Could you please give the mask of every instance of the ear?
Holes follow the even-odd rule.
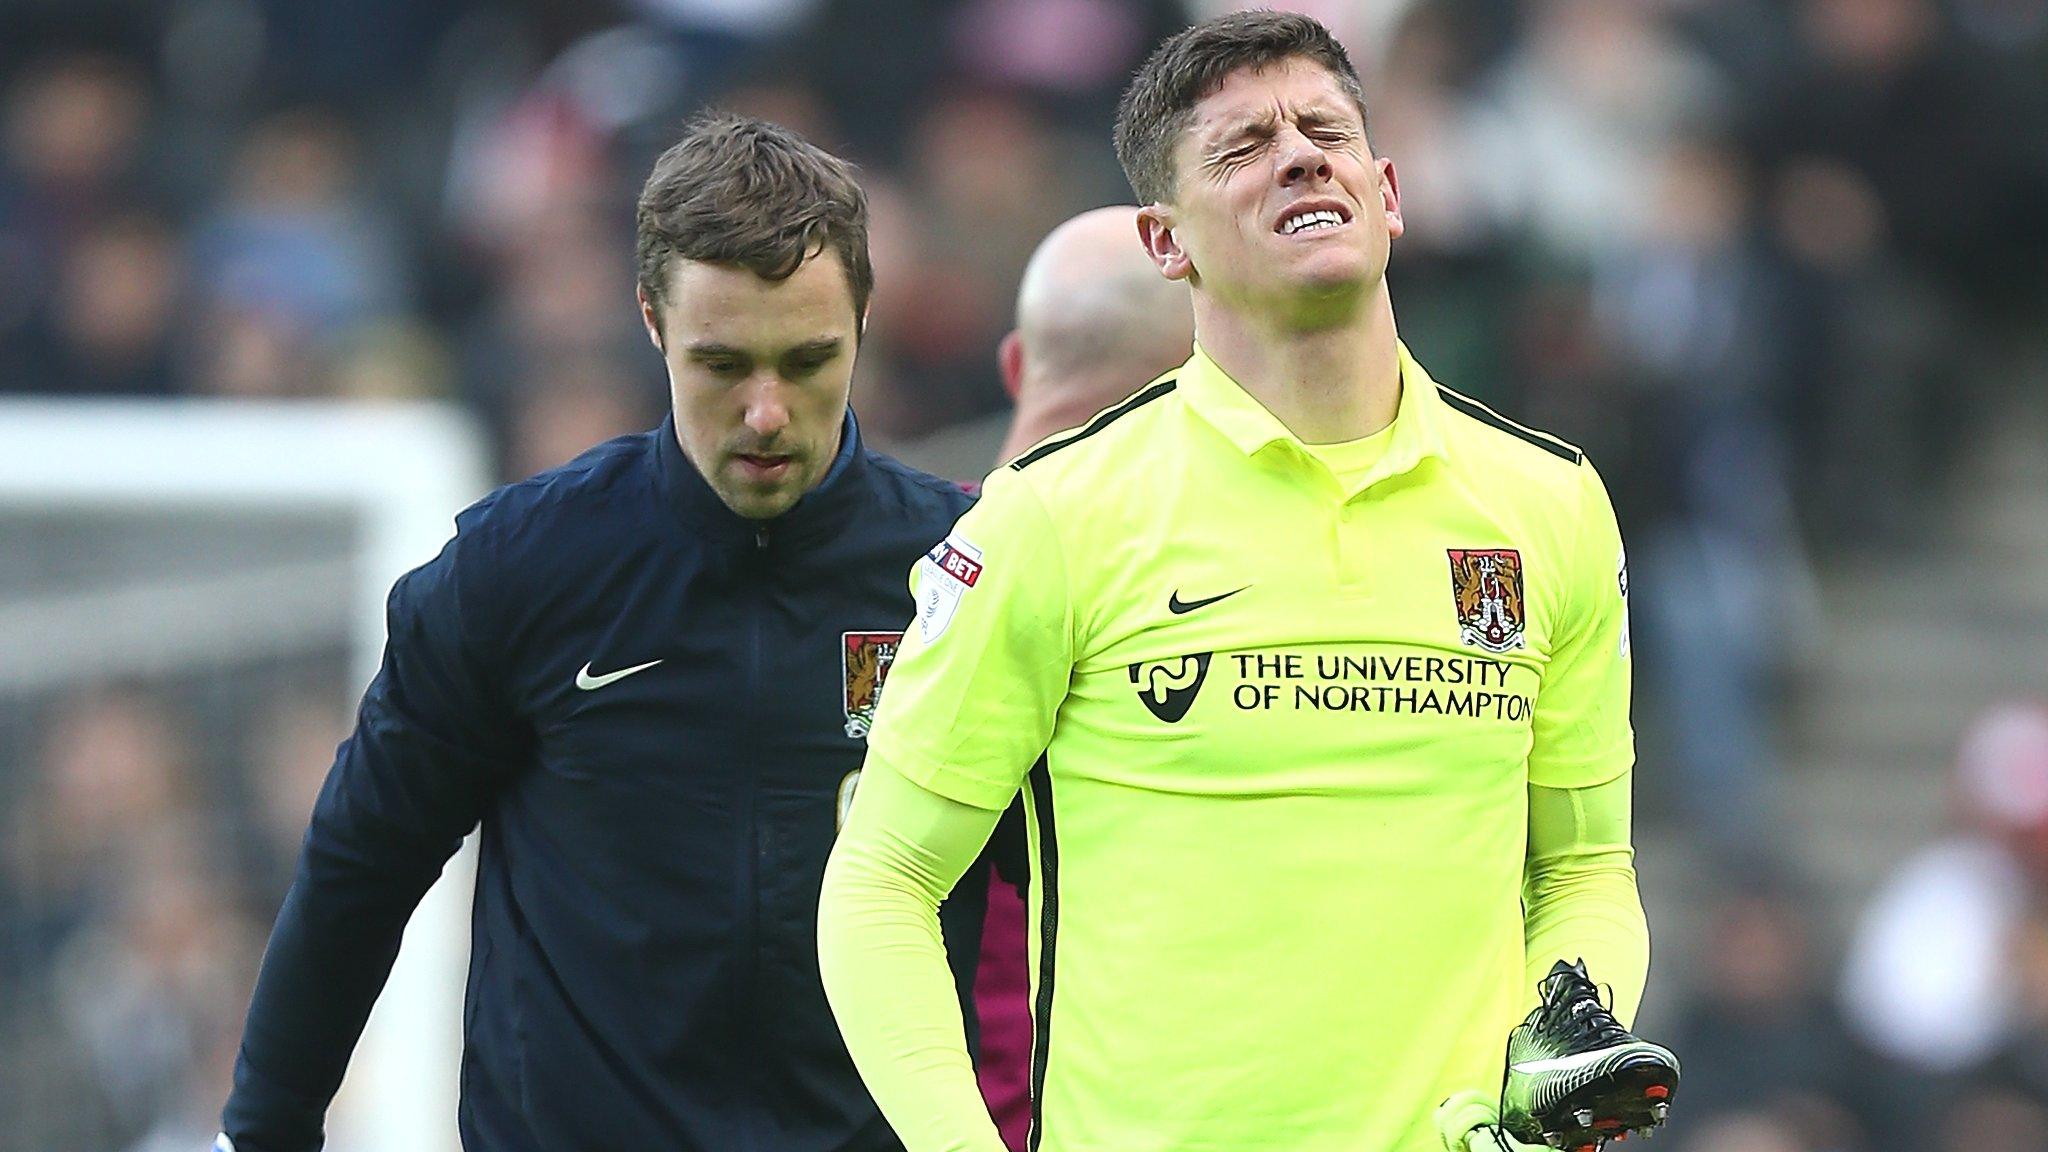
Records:
[[[1194,271],[1192,260],[1174,234],[1171,210],[1167,206],[1155,203],[1139,209],[1136,222],[1141,243],[1164,277],[1170,280],[1186,280]]]
[[[1004,389],[1014,406],[1020,396],[1023,379],[1025,356],[1021,338],[1018,330],[1012,330],[1000,340],[998,351],[998,361]]]
[[[645,328],[654,347],[665,355],[664,341],[659,317],[653,304],[648,298],[643,287],[636,287],[635,293]]]
[[[1390,239],[1396,239],[1403,235],[1405,227],[1401,212],[1397,173],[1392,158],[1382,157],[1375,160],[1380,172],[1380,197]]]

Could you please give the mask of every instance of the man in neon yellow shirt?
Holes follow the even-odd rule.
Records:
[[[1402,223],[1393,163],[1370,153],[1355,70],[1325,29],[1305,17],[1257,11],[1218,18],[1169,38],[1136,77],[1118,116],[1118,151],[1140,197],[1139,238],[1164,276],[1190,284],[1198,339],[1193,358],[1079,429],[1042,443],[990,477],[983,499],[914,573],[920,613],[891,672],[857,798],[826,875],[819,936],[825,986],[856,1065],[910,1152],[997,1152],[945,977],[934,911],[1022,784],[1033,844],[1034,1148],[1045,1152],[1418,1152],[1439,1147],[1438,1104],[1502,1085],[1502,1043],[1514,1026],[1501,1125],[1519,1137],[1578,1149],[1659,1121],[1678,1077],[1675,1058],[1626,1032],[1647,973],[1647,939],[1629,849],[1628,642],[1622,545],[1603,485],[1578,450],[1435,384],[1397,339],[1383,272]],[[1588,972],[1614,988],[1613,1013],[1597,999]]]

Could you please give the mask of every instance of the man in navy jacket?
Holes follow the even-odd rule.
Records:
[[[638,279],[643,318],[670,371],[674,413],[658,430],[605,443],[565,466],[495,492],[461,514],[445,550],[392,589],[385,659],[319,798],[298,870],[263,959],[218,1147],[236,1152],[310,1152],[322,1146],[324,1116],[415,906],[467,832],[481,824],[458,1126],[471,1152],[882,1152],[900,1148],[855,1075],[819,986],[814,931],[821,871],[863,757],[866,727],[912,605],[905,576],[969,503],[956,487],[864,450],[846,397],[871,285],[864,198],[844,164],[773,125],[721,115],[699,120],[657,164],[637,205]],[[945,926],[967,988],[982,909],[970,897]]]

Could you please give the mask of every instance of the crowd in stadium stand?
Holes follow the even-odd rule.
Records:
[[[1891,945],[1879,905],[1854,941],[1845,979],[1789,871],[1774,866],[1777,686],[1809,631],[1812,553],[1900,549],[1929,532],[1941,478],[2043,354],[2048,288],[2048,2],[2025,0],[1359,0],[1300,4],[1346,36],[1368,81],[1373,145],[1397,162],[1408,229],[1393,255],[1402,335],[1437,377],[1588,448],[1614,496],[1634,562],[1643,759],[1666,784],[1644,815],[1697,829],[1733,865],[1694,986],[1652,985],[1686,1065],[1680,1152],[2006,1151],[2048,1146],[2048,812],[1960,816],[1957,837],[1884,899],[1976,899],[1985,910],[1976,1033],[1956,1041],[1953,1005],[1890,1017],[1873,981],[1946,982],[1956,955]],[[1151,43],[1210,4],[1146,0],[610,0],[358,0],[343,6],[272,0],[0,2],[0,393],[63,397],[447,398],[469,407],[492,429],[504,477],[523,476],[660,417],[667,393],[632,300],[632,199],[649,164],[691,109],[713,102],[787,123],[858,163],[873,205],[878,283],[853,399],[869,439],[914,459],[931,437],[1004,412],[994,354],[1025,257],[1050,227],[1078,209],[1130,198],[1107,139],[1116,92]],[[130,685],[50,704],[21,774],[0,788],[0,1148],[197,1149],[211,1136],[263,931],[282,891],[317,781],[348,721],[310,689],[276,695],[236,740],[211,748],[173,695]],[[2048,797],[2048,744],[2023,716],[1956,764]],[[257,835],[218,836],[224,810]]]

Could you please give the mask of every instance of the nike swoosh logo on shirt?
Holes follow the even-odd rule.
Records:
[[[1527,1075],[1549,1072],[1565,1072],[1592,1065],[1613,1056],[1613,1049],[1609,1048],[1558,1057],[1512,1064],[1513,1071]]]
[[[575,683],[578,688],[587,691],[599,689],[664,662],[660,659],[600,675],[592,675],[592,666],[588,663],[577,673]]]
[[[1231,597],[1249,588],[1249,585],[1218,595],[1192,601],[1183,601],[1179,599],[1177,589],[1170,595],[1168,607],[1170,612],[1177,615],[1191,612]]]

